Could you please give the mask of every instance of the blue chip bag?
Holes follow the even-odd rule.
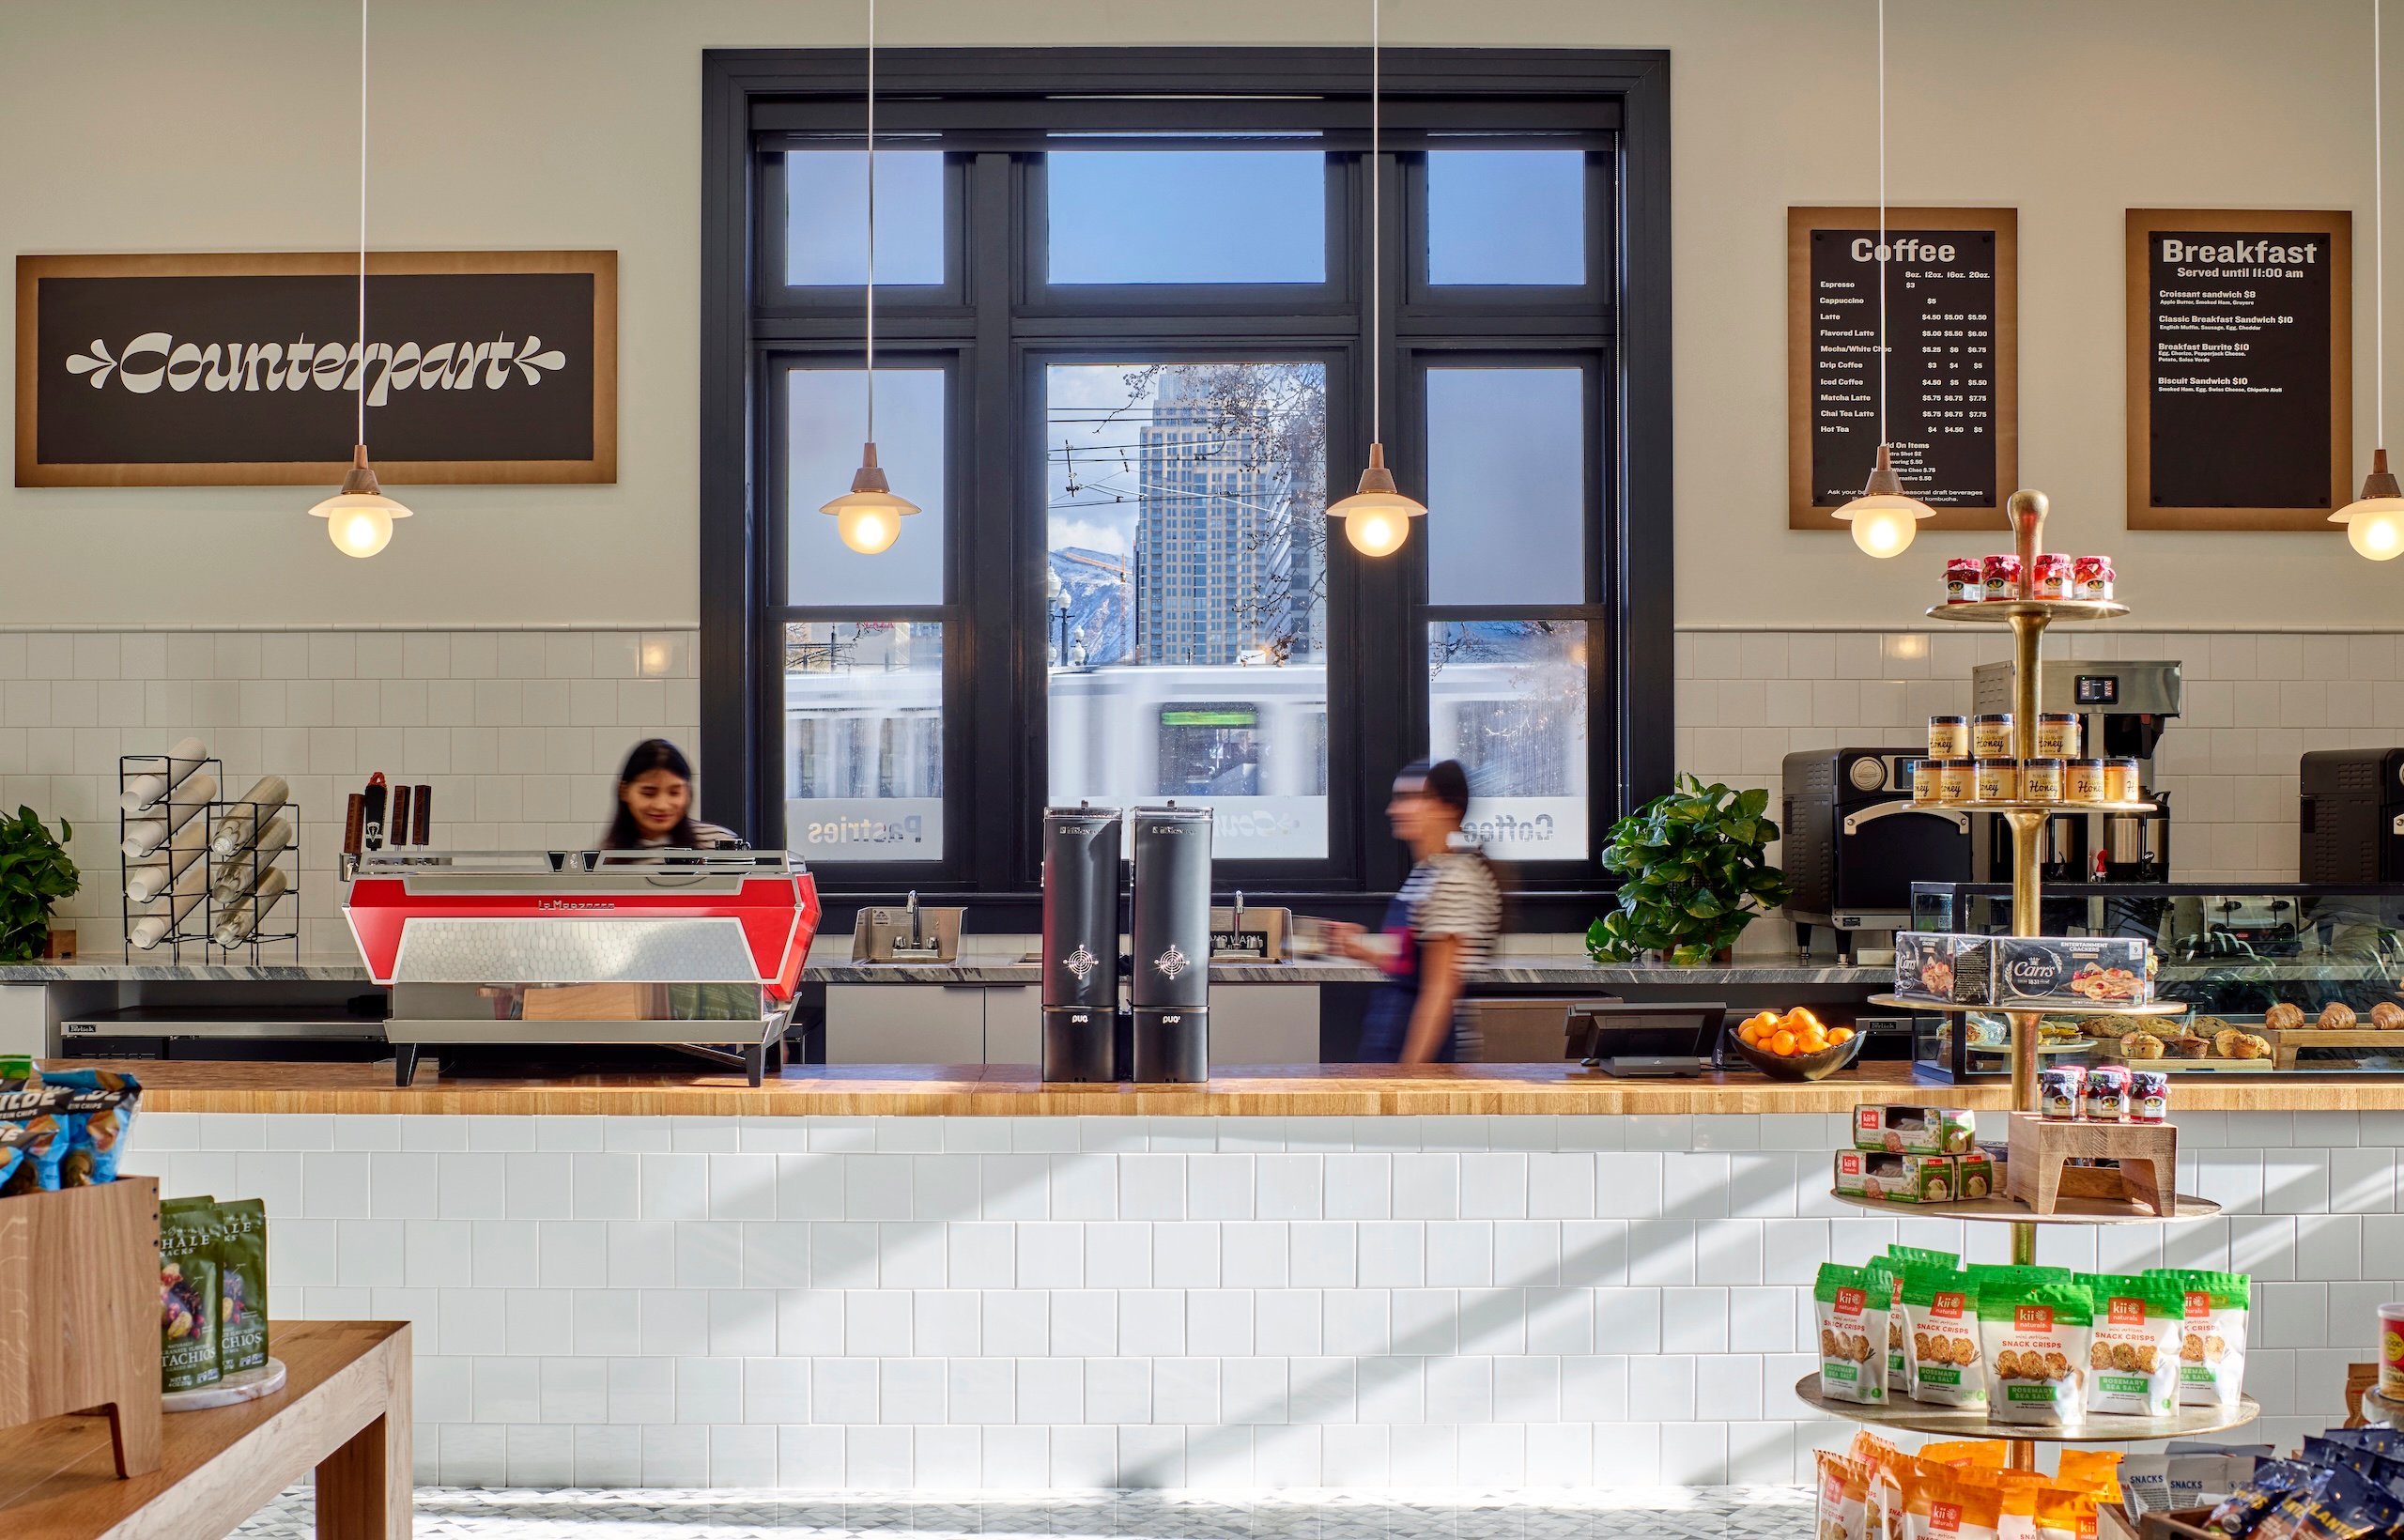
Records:
[[[2368,1540],[2395,1528],[2404,1517],[2404,1505],[2360,1473],[2343,1466],[2319,1471],[2305,1488],[2288,1497],[2264,1522],[2266,1532],[2299,1540]]]
[[[67,1146],[67,1121],[63,1110],[69,1092],[35,1080],[0,1083],[0,1130],[10,1131],[6,1148],[0,1151],[0,1196],[56,1190]]]
[[[2302,1461],[2274,1459],[2259,1462],[2251,1477],[2213,1509],[2204,1527],[2239,1540],[2253,1533],[2257,1526],[2291,1495],[2307,1486],[2318,1472],[2314,1467]]]
[[[46,1071],[43,1083],[68,1092],[63,1116],[68,1128],[68,1144],[59,1166],[59,1186],[71,1188],[115,1181],[120,1155],[138,1109],[142,1087],[132,1076],[110,1070],[80,1069]]]

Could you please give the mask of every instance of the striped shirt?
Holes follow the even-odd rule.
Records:
[[[1417,862],[1397,896],[1409,909],[1411,930],[1420,942],[1445,936],[1456,939],[1464,981],[1474,981],[1483,971],[1496,945],[1502,921],[1502,897],[1490,866],[1482,856],[1468,851],[1448,851]]]

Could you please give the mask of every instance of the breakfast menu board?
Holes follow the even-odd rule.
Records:
[[[2016,480],[2016,209],[1888,208],[1886,220],[1887,427],[1893,463],[1906,492],[1938,510],[1934,529],[1993,528]],[[1794,529],[1842,530],[1831,511],[1859,495],[1880,443],[1879,294],[1880,221],[1875,207],[1789,208],[1789,523]]]
[[[2126,215],[2128,462],[2128,525],[2132,529],[2334,530],[2326,516],[2350,498],[2350,215],[2329,210],[2130,209]]]

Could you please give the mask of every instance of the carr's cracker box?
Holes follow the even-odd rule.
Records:
[[[2086,1001],[2101,1011],[2145,1002],[2150,998],[2147,944],[2142,939],[2120,937],[2067,938],[2008,937],[1995,939],[1994,1004],[2002,1005],[2058,1003],[2073,999]]]
[[[1989,1003],[1992,990],[1996,941],[1986,936],[1936,932],[1899,932],[1895,933],[1894,993],[1900,996],[1948,1004],[1980,1005]]]
[[[1857,1149],[1904,1154],[1961,1154],[1976,1148],[1976,1117],[1971,1110],[1922,1106],[1857,1104],[1854,1116],[1854,1144]]]
[[[1957,1194],[1961,1163],[1957,1157],[1942,1155],[1915,1155],[1844,1149],[1836,1153],[1834,1187],[1837,1194],[1904,1203],[1939,1203],[1952,1201]]]

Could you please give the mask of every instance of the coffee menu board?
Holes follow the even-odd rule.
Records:
[[[1889,208],[1887,211],[1887,424],[1893,463],[1906,492],[1938,510],[1927,529],[1996,529],[2017,477],[2016,369],[2016,209]],[[1789,346],[1789,524],[1791,529],[1842,531],[1832,511],[1858,496],[1872,467],[1879,437],[1879,210],[1870,208],[1790,208],[1788,214]]]
[[[16,483],[19,486],[332,485],[348,469],[362,389],[367,443],[386,483],[606,483],[616,480],[617,297],[615,252],[370,253],[362,350],[357,253],[20,255],[17,273]]]
[[[2130,209],[2126,213],[2128,526],[2133,529],[2334,531],[2327,515],[2351,498],[2350,214],[2327,210]]]

